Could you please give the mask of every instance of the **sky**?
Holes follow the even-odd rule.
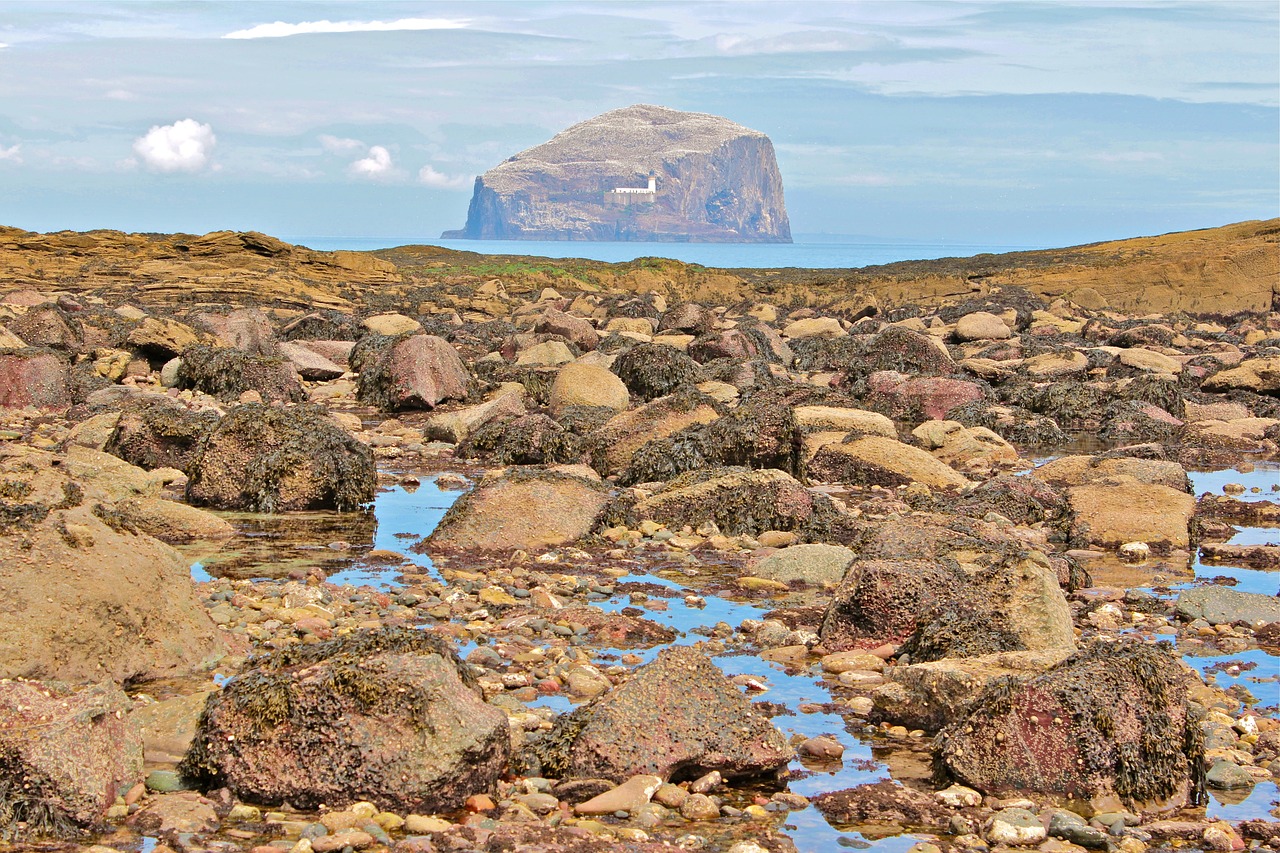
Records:
[[[422,242],[463,224],[475,176],[578,121],[637,102],[720,115],[768,134],[776,147],[793,232],[880,239],[1059,246],[1280,216],[1280,5],[1272,0],[1189,2],[841,2],[710,2],[571,2],[80,2],[1,0],[0,5],[0,224],[40,231],[107,228],[135,231],[257,230],[280,236],[375,236]]]

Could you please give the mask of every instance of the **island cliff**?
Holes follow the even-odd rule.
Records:
[[[566,129],[547,142],[516,155],[477,178],[464,229],[444,232],[444,238],[547,240],[700,242],[792,242],[781,180],[772,144],[766,135],[717,116],[679,111],[651,105],[637,105],[605,113]]]

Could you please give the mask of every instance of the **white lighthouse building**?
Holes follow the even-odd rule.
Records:
[[[657,193],[656,182],[656,176],[652,171],[648,177],[647,187],[642,188],[630,187],[619,187],[610,191],[611,194],[629,197],[629,200],[642,201],[653,200]]]

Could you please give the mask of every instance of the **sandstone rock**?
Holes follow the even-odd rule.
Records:
[[[1151,373],[1178,374],[1182,372],[1182,363],[1171,357],[1148,349],[1138,348],[1129,348],[1121,350],[1117,360],[1123,365]]]
[[[992,340],[1004,340],[1012,336],[1012,332],[1002,318],[988,312],[978,311],[963,316],[956,322],[955,333],[956,338],[961,341]]]
[[[862,485],[896,486],[917,482],[933,488],[960,488],[969,484],[969,480],[925,451],[882,436],[868,435],[848,442],[828,444],[816,452],[808,467],[810,477],[825,481]]]
[[[1036,477],[1043,482],[1057,486],[1078,486],[1126,477],[1143,484],[1157,485],[1185,492],[1189,490],[1189,483],[1185,469],[1176,462],[1125,457],[1064,456],[1046,463],[1035,470]]]
[[[416,334],[422,330],[421,323],[414,319],[398,313],[385,313],[367,317],[361,322],[361,326],[373,334],[394,337],[404,334]]]
[[[1237,390],[1245,390],[1261,394],[1273,394],[1280,390],[1280,358],[1255,358],[1244,360],[1236,367],[1220,371],[1206,379],[1201,386],[1203,390],[1213,393],[1221,393]]]
[[[115,506],[124,522],[163,542],[174,543],[224,539],[234,535],[235,529],[229,522],[209,512],[181,503],[155,498],[129,498]]]
[[[64,356],[44,349],[27,349],[0,351],[0,408],[65,408],[71,404],[69,365]]]
[[[352,353],[352,366],[359,371],[358,395],[361,401],[389,411],[409,409],[431,409],[446,400],[461,400],[467,397],[471,380],[469,372],[453,346],[443,339],[432,335],[416,334],[403,338],[380,338],[367,344],[363,340]]]
[[[968,380],[926,376],[912,376],[892,371],[878,371],[868,378],[868,401],[902,419],[913,419],[919,416],[930,419],[944,419],[955,409],[985,399],[988,394],[981,386]]]
[[[552,340],[537,344],[521,351],[516,358],[516,365],[539,366],[555,366],[569,363],[573,361],[575,357],[571,349],[563,342],[556,340]]]
[[[175,697],[144,705],[131,711],[129,717],[131,725],[135,727],[142,741],[145,759],[149,764],[176,765],[186,753],[195,735],[197,724],[212,691],[200,691],[189,695]]]
[[[916,629],[917,615],[937,602],[953,599],[967,582],[965,575],[955,566],[924,559],[881,560],[856,560],[848,569],[842,582],[833,595],[822,620],[820,634],[824,646],[829,649],[872,648],[888,643],[901,643]]]
[[[318,407],[302,406],[279,408],[257,403],[235,407],[221,420],[201,446],[198,456],[190,467],[186,496],[190,503],[220,508],[267,512],[330,508],[348,512],[373,499],[376,477],[372,452]]]
[[[1142,483],[1126,477],[1119,477],[1107,482],[1068,488],[1068,498],[1074,513],[1073,536],[1090,544],[1113,548],[1132,541],[1145,541],[1157,552],[1188,548],[1190,543],[1189,526],[1195,510],[1195,498],[1187,493],[1161,485]]]
[[[476,239],[688,240],[750,242],[791,242],[773,148],[765,135],[719,117],[646,105],[637,105],[605,113],[566,129],[546,143],[515,155],[478,178],[464,229],[443,236]],[[650,175],[657,175],[653,192],[616,193],[617,188],[641,188]],[[606,188],[605,205],[601,205],[601,188]]]
[[[575,541],[589,533],[609,500],[608,492],[599,484],[579,477],[547,471],[515,470],[498,477],[486,479],[451,506],[428,541],[434,547],[473,548],[488,550],[538,549]]]
[[[71,320],[68,314],[53,303],[48,303],[33,307],[24,314],[13,319],[8,325],[9,332],[18,337],[29,346],[74,352],[80,349],[83,343],[83,335],[79,322]]]
[[[897,432],[893,421],[879,413],[859,409],[816,405],[795,407],[794,413],[796,424],[810,431],[823,430],[849,432],[877,435],[897,440]]]
[[[642,445],[651,440],[665,438],[693,425],[710,423],[720,417],[708,398],[700,394],[686,392],[658,398],[633,410],[620,412],[588,436],[584,444],[584,452],[591,465],[603,475],[620,473]]]
[[[953,813],[950,808],[937,803],[931,795],[888,780],[881,780],[850,788],[821,794],[813,798],[813,803],[826,819],[833,824],[884,824],[901,827],[943,829],[948,828]]]
[[[152,836],[173,837],[189,836],[196,833],[209,833],[218,827],[219,820],[214,801],[190,791],[161,794],[153,798],[130,818],[130,823],[139,831]]]
[[[260,356],[276,356],[278,351],[271,319],[257,308],[241,308],[224,315],[204,313],[188,317],[191,321],[216,337],[219,345],[239,350],[249,355]]]
[[[522,389],[518,391],[509,387],[492,399],[478,405],[454,411],[437,413],[432,416],[424,430],[427,437],[456,444],[463,442],[477,429],[494,420],[506,418],[517,418],[527,413],[523,400]]]
[[[840,324],[839,320],[833,317],[815,317],[793,321],[782,329],[782,334],[785,338],[802,340],[814,338],[821,338],[830,339],[844,337],[847,333]]]
[[[605,407],[617,412],[625,411],[629,405],[630,397],[627,388],[617,376],[606,368],[580,363],[570,363],[561,368],[550,390],[549,403],[552,416],[559,416],[567,407],[574,406]]]
[[[846,570],[857,554],[844,546],[824,544],[801,544],[783,548],[751,564],[751,571],[755,576],[779,581],[786,583],[799,580],[811,585],[838,584],[843,578]]]
[[[0,772],[4,810],[0,823],[6,834],[26,835],[71,836],[79,829],[100,826],[107,809],[143,777],[142,745],[125,715],[130,701],[120,688],[107,682],[76,691],[36,683],[0,680],[0,749],[6,757]],[[26,833],[14,825],[25,821]]]
[[[1273,596],[1242,591],[1214,585],[1209,585],[1179,592],[1176,606],[1179,614],[1189,619],[1203,619],[1211,624],[1228,624],[1241,621],[1254,625],[1261,623],[1280,622],[1280,600]]]
[[[225,785],[238,797],[268,804],[287,802],[305,808],[363,800],[400,813],[458,810],[469,796],[490,790],[505,771],[511,748],[506,714],[485,703],[451,648],[432,633],[403,628],[383,628],[271,654],[211,696],[191,749],[178,769],[212,787]]]
[[[1038,379],[1059,379],[1069,376],[1084,374],[1089,368],[1089,360],[1082,352],[1074,351],[1045,353],[1028,358],[1022,362],[1022,369],[1031,377]]]
[[[694,302],[683,302],[673,306],[662,314],[658,328],[658,332],[681,332],[696,336],[710,331],[716,319],[715,311],[707,306]]]
[[[982,427],[966,427],[955,421],[934,421],[925,422],[913,430],[912,434],[920,443],[923,448],[929,451],[938,459],[949,465],[982,461],[995,464],[1016,462],[1019,457],[1016,449],[992,430]]]
[[[709,469],[672,480],[667,489],[635,504],[630,513],[632,522],[651,520],[676,530],[686,525],[696,528],[709,521],[714,522],[721,531],[729,535],[754,534],[767,530],[805,530],[832,517],[836,511],[827,498],[811,493],[800,483],[784,472],[774,469],[746,470],[748,469]]]
[[[1130,641],[1093,644],[1046,673],[1022,682],[993,688],[972,706],[969,713],[945,728],[934,742],[938,757],[953,778],[994,797],[1031,793],[1087,801],[1100,811],[1122,807],[1136,809],[1186,802],[1198,790],[1203,778],[1202,751],[1192,731],[1196,724],[1188,709],[1186,687],[1176,661],[1165,649]]]
[[[170,358],[180,355],[185,348],[208,343],[208,338],[190,327],[172,319],[151,317],[146,317],[127,336],[128,343],[137,348],[154,354],[159,357]]]
[[[593,325],[588,320],[568,314],[548,306],[537,320],[534,327],[535,332],[559,335],[565,338],[583,351],[590,351],[595,349],[599,341],[599,336]]]
[[[649,803],[655,792],[666,783],[662,778],[654,775],[642,774],[632,777],[616,787],[574,806],[574,813],[588,815],[608,815],[617,811],[636,812],[643,806]]]
[[[656,661],[637,670],[631,680],[580,709],[563,716],[546,738],[535,747],[545,775],[625,780],[638,774],[650,774],[665,780],[695,778],[716,769],[727,779],[762,775],[783,768],[794,754],[782,733],[754,711],[750,703],[699,650],[688,647],[671,647],[659,653]]]
[[[309,347],[293,342],[283,342],[278,345],[278,352],[292,364],[302,378],[314,381],[324,381],[338,378],[346,373],[346,368],[321,355]]]

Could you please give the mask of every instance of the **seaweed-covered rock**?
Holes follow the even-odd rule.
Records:
[[[471,380],[470,374],[457,352],[449,342],[434,335],[412,334],[395,337],[371,334],[360,340],[351,355],[352,368],[360,372],[357,390],[361,402],[389,411],[412,409],[432,409],[445,400],[462,400],[468,396]]]
[[[47,836],[69,836],[82,829],[101,826],[108,808],[142,778],[143,762],[142,743],[126,715],[131,701],[119,687],[108,682],[73,692],[65,688],[31,682],[0,680],[0,769],[0,838],[10,841]]]
[[[859,647],[872,648],[888,643],[901,643],[915,631],[919,614],[938,604],[955,600],[968,583],[966,574],[951,560],[919,559],[862,559],[851,564],[824,613],[819,634],[826,649],[837,650]]]
[[[1102,414],[1102,437],[1111,441],[1129,443],[1152,441],[1169,441],[1179,437],[1185,425],[1182,421],[1154,404],[1133,400],[1117,400],[1108,405]]]
[[[609,500],[608,491],[599,483],[565,473],[532,469],[512,469],[498,477],[487,478],[451,506],[426,543],[433,547],[473,548],[484,550],[536,549],[576,541],[589,533]]]
[[[737,329],[708,332],[689,344],[687,352],[692,359],[700,364],[722,358],[728,358],[740,361],[746,361],[756,358],[762,354],[762,346],[743,330]]]
[[[104,447],[106,451],[134,465],[149,470],[168,467],[188,471],[202,443],[219,421],[218,413],[209,410],[195,411],[166,396],[155,395],[127,404],[121,411],[116,425]]]
[[[662,315],[658,329],[664,332],[668,331],[685,332],[696,336],[710,330],[716,319],[715,313],[712,309],[694,302],[686,302],[675,305]]]
[[[227,413],[202,444],[190,469],[186,495],[189,502],[218,508],[268,512],[314,509],[353,510],[372,500],[376,486],[376,472],[372,452],[317,406],[275,407],[257,403],[238,406]]]
[[[1096,642],[1042,675],[1026,680],[1003,680],[990,687],[965,716],[943,729],[934,744],[942,768],[956,779],[989,795],[1000,796],[1035,794],[1090,803],[1096,810],[1139,809],[1197,803],[1203,795],[1204,751],[1198,722],[1188,706],[1186,682],[1176,659],[1166,647],[1125,640],[1114,642]]]
[[[695,384],[702,379],[701,369],[696,361],[684,352],[663,344],[641,343],[619,355],[612,368],[632,394],[643,400],[650,400],[670,394],[682,386]]]
[[[587,460],[601,475],[620,473],[630,462],[635,453],[648,441],[665,438],[685,428],[714,421],[720,416],[711,398],[691,388],[687,388],[680,392],[656,399],[635,409],[617,414],[603,425],[585,437],[582,447]]]
[[[182,351],[177,383],[184,388],[193,388],[224,400],[234,400],[247,391],[256,391],[267,402],[298,402],[306,398],[293,365],[285,359],[273,356],[254,356],[237,349],[226,347],[193,346]]]
[[[1071,514],[1070,505],[1062,492],[1032,474],[1016,475],[1006,473],[977,484],[952,504],[954,511],[979,519],[984,518],[989,513],[994,512],[1017,524],[1030,526],[1039,523],[1044,523],[1064,536]]]
[[[948,829],[954,811],[941,803],[933,796],[889,780],[881,780],[850,788],[821,794],[813,799],[814,805],[827,820],[835,824],[884,824],[899,827]]]
[[[70,369],[66,356],[47,349],[35,348],[0,350],[0,408],[64,408],[71,405]]]
[[[257,659],[252,666],[211,696],[179,771],[211,787],[226,786],[238,797],[267,804],[289,803],[303,808],[365,800],[398,812],[435,812],[459,809],[469,795],[490,791],[508,766],[510,739],[506,715],[484,702],[481,691],[467,676],[453,649],[430,632],[399,628],[357,632],[311,646],[298,646]]]
[[[921,483],[931,488],[958,489],[968,485],[969,481],[962,475],[924,450],[878,435],[862,435],[845,442],[835,442],[825,445],[818,450],[807,466],[807,476],[818,480],[851,484],[893,486],[914,483]]]
[[[576,462],[581,454],[579,437],[546,414],[532,413],[513,418],[493,420],[483,424],[473,432],[458,447],[456,453],[461,458],[480,458],[499,465],[526,465],[567,463]]]
[[[893,371],[915,375],[946,375],[954,372],[955,365],[943,342],[930,335],[891,325],[885,328],[871,339],[866,346],[865,359],[859,366],[862,373],[869,374],[878,371]]]
[[[713,468],[685,475],[672,481],[666,489],[633,505],[625,515],[633,524],[648,519],[676,530],[686,525],[696,528],[709,521],[714,522],[723,533],[755,535],[767,530],[799,531],[803,533],[824,528],[839,513],[830,499],[810,492],[790,475],[775,469]]]
[[[794,753],[783,734],[764,718],[701,651],[690,647],[673,647],[661,651],[655,661],[637,670],[630,681],[562,718],[533,749],[542,773],[553,777],[600,778],[621,782],[637,774],[650,774],[669,781],[691,780],[716,770],[725,778],[760,776],[784,768]]]

